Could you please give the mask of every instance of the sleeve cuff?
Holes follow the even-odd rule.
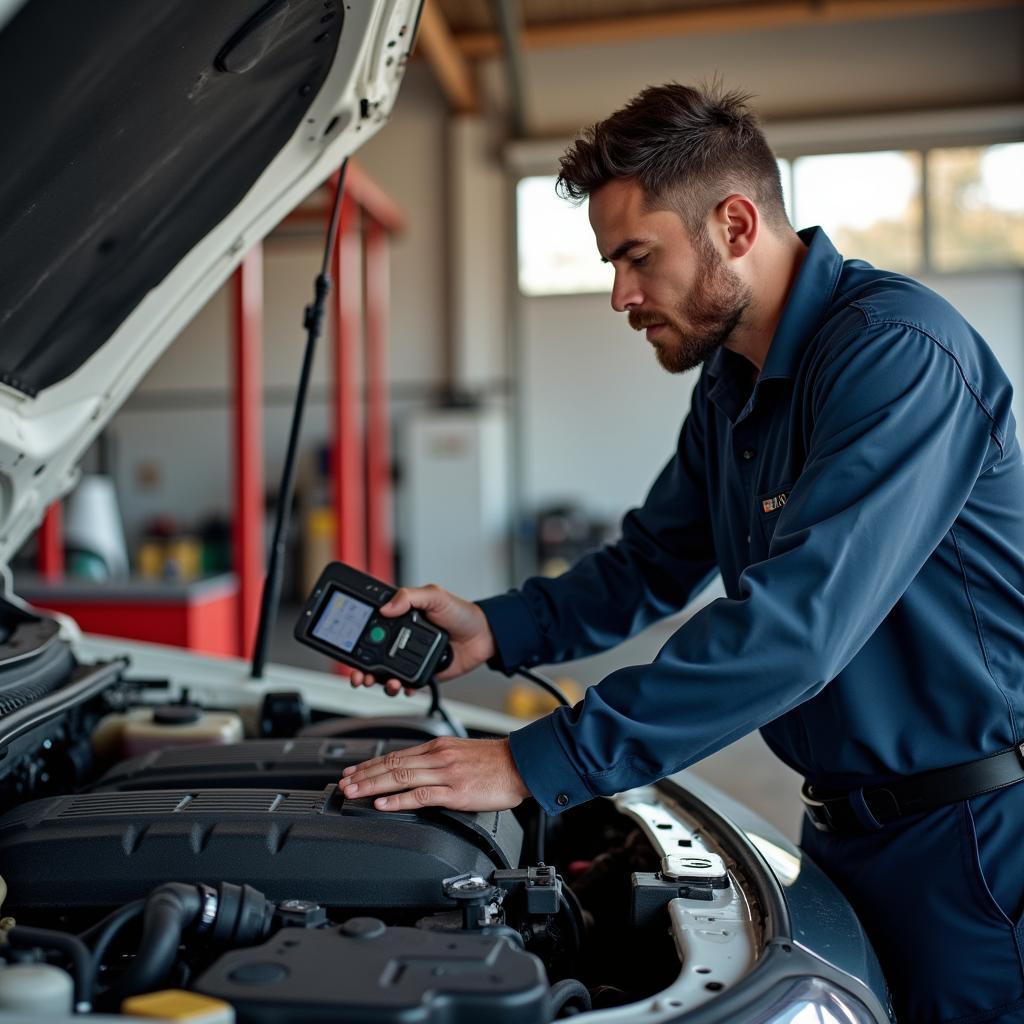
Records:
[[[511,733],[509,737],[510,750],[517,768],[532,796],[548,814],[555,815],[595,797],[565,752],[556,730],[555,716],[567,712],[559,710]]]
[[[512,591],[505,594],[476,602],[483,611],[494,636],[496,653],[488,662],[489,667],[510,676],[521,664],[529,667],[541,664],[541,658],[538,652],[542,644],[542,638],[536,623],[519,591]]]

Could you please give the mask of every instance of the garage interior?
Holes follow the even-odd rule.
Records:
[[[556,573],[589,548],[613,536],[624,511],[639,503],[673,447],[697,374],[667,376],[608,303],[610,275],[597,258],[585,215],[553,195],[557,159],[578,129],[606,116],[648,84],[713,80],[750,92],[781,165],[794,227],[822,223],[842,253],[909,273],[954,302],[988,341],[1015,385],[1015,418],[1024,421],[1024,10],[1020,0],[725,0],[696,3],[662,0],[426,0],[414,54],[389,125],[360,149],[352,163],[334,271],[339,285],[315,363],[299,454],[296,500],[286,550],[283,600],[268,655],[271,661],[333,671],[337,666],[292,640],[292,624],[321,567],[336,556],[400,585],[434,582],[470,599],[498,593],[536,572]],[[124,607],[125,635],[243,657],[251,655],[260,585],[303,351],[303,315],[322,256],[330,181],[278,225],[170,347],[110,424],[83,464],[83,480],[14,563],[15,589],[42,607],[70,609],[88,630],[87,604]],[[695,770],[795,838],[801,817],[797,777],[773,757],[755,734],[701,763]],[[550,669],[572,698],[619,666],[649,661],[692,607],[604,655]],[[531,689],[482,668],[444,687],[450,697],[532,717],[547,707]],[[180,636],[168,622],[191,606],[201,624]],[[164,618],[137,614],[142,604],[165,608]]]

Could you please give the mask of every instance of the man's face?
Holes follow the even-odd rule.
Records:
[[[590,195],[590,219],[602,258],[614,265],[615,277],[611,299],[614,310],[627,313],[631,328],[645,330],[662,367],[677,374],[698,366],[730,338],[751,302],[751,289],[724,262],[705,231],[692,240],[677,212],[666,210],[650,210],[645,207],[646,194],[640,185],[631,180],[613,180]]]

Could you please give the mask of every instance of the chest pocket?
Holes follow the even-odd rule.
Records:
[[[788,501],[790,485],[777,486],[757,496],[752,514],[750,538],[751,561],[760,561],[768,557],[769,549],[779,517]]]

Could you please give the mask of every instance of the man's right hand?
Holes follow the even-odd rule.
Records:
[[[459,676],[484,663],[496,653],[494,638],[484,613],[478,605],[460,598],[435,585],[419,588],[400,588],[392,599],[378,610],[386,617],[400,616],[415,608],[434,624],[448,632],[453,655],[452,662],[446,670],[435,677],[441,681]],[[371,674],[353,670],[350,677],[353,686],[371,686],[380,681]],[[393,697],[403,689],[400,681],[393,678],[382,682],[386,692]],[[418,691],[407,687],[406,692],[411,694]]]

